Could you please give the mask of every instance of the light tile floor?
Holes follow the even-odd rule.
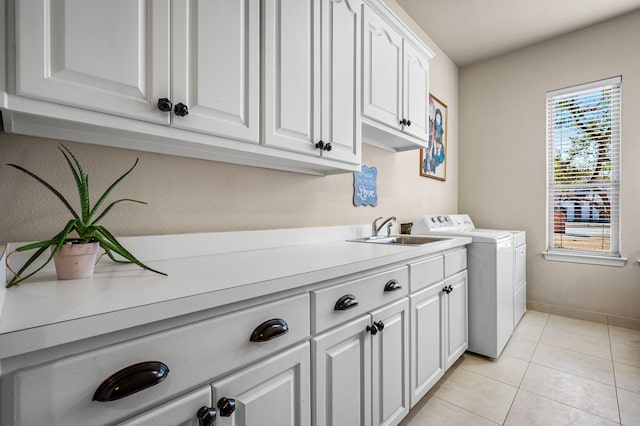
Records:
[[[518,426],[539,425],[543,426],[562,425],[611,425],[640,426],[640,331],[633,330],[528,310],[518,326],[500,358],[492,360],[466,352],[402,422],[403,426],[431,425],[446,426],[503,425]]]

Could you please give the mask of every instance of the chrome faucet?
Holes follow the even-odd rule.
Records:
[[[387,233],[387,237],[390,233],[390,229],[392,224],[388,222],[397,220],[395,216],[394,216],[387,218],[379,227],[376,222],[384,217],[379,217],[375,219],[372,223],[372,237],[374,237],[378,236],[379,231],[387,224],[388,224]]]

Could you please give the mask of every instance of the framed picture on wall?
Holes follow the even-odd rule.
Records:
[[[420,148],[420,175],[442,181],[446,181],[447,145],[447,123],[448,119],[447,106],[437,98],[429,93],[428,108],[428,124],[429,128],[428,137],[428,148]]]

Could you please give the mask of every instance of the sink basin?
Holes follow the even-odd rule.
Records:
[[[394,236],[388,236],[370,237],[353,240],[348,241],[382,244],[405,245],[422,245],[437,242],[443,240],[447,238],[432,237],[426,236],[402,235],[398,235]]]

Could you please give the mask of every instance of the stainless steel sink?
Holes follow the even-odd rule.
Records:
[[[440,241],[447,239],[445,238],[433,237],[425,236],[403,235],[397,235],[395,236],[386,236],[370,237],[352,240],[348,241],[382,244],[405,245],[423,245]]]

